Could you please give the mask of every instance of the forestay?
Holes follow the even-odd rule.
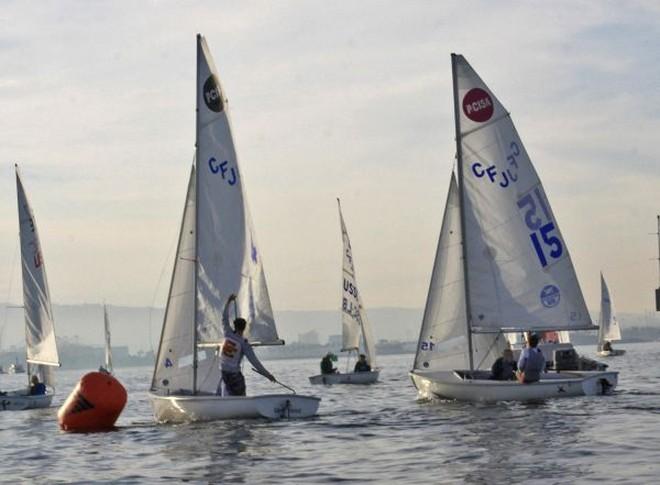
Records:
[[[342,285],[342,319],[343,351],[359,349],[360,336],[362,333],[367,360],[371,366],[375,367],[376,352],[372,329],[362,302],[361,295],[358,289],[350,241],[344,220],[339,199],[337,199],[343,244]]]
[[[27,361],[31,373],[39,372],[44,383],[50,385],[50,372],[41,366],[60,366],[59,362],[49,290],[44,261],[35,218],[24,189],[17,166],[16,168],[19,226],[21,249],[24,311],[25,316]]]
[[[462,56],[454,55],[460,134],[463,194],[469,304],[472,330],[476,332],[497,332],[501,330],[569,330],[593,328],[569,253],[541,183],[508,112]]]
[[[598,350],[601,350],[605,341],[616,341],[621,340],[621,333],[618,321],[606,282],[602,273],[601,274],[601,303],[599,325]]]
[[[465,287],[462,256],[459,195],[456,180],[452,174],[432,273],[414,365],[415,369],[430,370],[434,371],[441,370],[465,369],[469,367],[469,354],[465,299]],[[478,334],[472,336],[475,368],[489,368],[507,344],[502,334],[491,335]]]

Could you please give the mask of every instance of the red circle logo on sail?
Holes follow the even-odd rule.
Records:
[[[214,75],[210,75],[205,82],[203,88],[203,98],[206,105],[211,111],[217,112],[221,112],[224,108],[223,104],[222,93],[219,87],[219,84],[216,79]]]
[[[478,88],[473,88],[464,96],[462,105],[464,113],[470,120],[477,122],[483,122],[487,121],[492,117],[494,110],[493,102],[489,93],[482,89]]]

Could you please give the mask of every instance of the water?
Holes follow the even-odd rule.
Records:
[[[63,433],[56,424],[56,407],[45,410],[0,413],[0,480],[7,482],[117,482],[132,483],[180,481],[226,483],[300,483],[345,481],[387,483],[489,483],[524,482],[563,483],[613,480],[622,483],[653,483],[660,472],[656,451],[660,448],[660,343],[626,344],[627,355],[607,360],[621,373],[618,390],[614,396],[558,399],[539,404],[504,403],[484,405],[450,402],[418,402],[407,374],[413,355],[384,356],[379,360],[383,367],[380,384],[362,387],[336,386],[332,388],[308,385],[307,376],[317,373],[318,360],[269,361],[266,365],[284,382],[303,392],[323,397],[318,418],[303,421],[273,422],[262,420],[174,425],[154,425],[146,392],[152,369],[145,368],[118,369],[117,376],[129,390],[129,401],[114,432],[87,434]],[[59,370],[56,403],[58,407],[84,372]],[[282,390],[248,371],[248,393]],[[24,382],[25,376],[0,376],[3,389]],[[593,349],[583,348],[582,352],[589,356]]]

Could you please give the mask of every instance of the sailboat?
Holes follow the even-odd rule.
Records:
[[[453,87],[457,152],[457,179],[452,175],[413,369],[410,375],[421,396],[473,401],[530,400],[570,396],[603,394],[611,391],[617,384],[618,372],[582,371],[543,373],[540,382],[528,384],[490,379],[490,366],[508,344],[505,337],[506,333],[563,331],[594,329],[567,248],[541,183],[520,139],[509,114],[462,55],[452,54]]]
[[[19,226],[21,250],[24,314],[25,314],[27,375],[28,379],[26,388],[0,394],[0,410],[20,410],[50,407],[54,393],[51,368],[60,366],[55,336],[53,316],[44,260],[34,215],[26,195],[17,165],[16,174]],[[30,384],[33,375],[37,375],[46,388],[46,392],[42,394],[30,395]]]
[[[9,368],[9,374],[16,374],[25,373],[25,369],[23,365],[19,362],[18,358],[16,356],[15,361],[15,362],[10,365]]]
[[[226,99],[205,39],[197,35],[197,77],[196,154],[189,181],[161,337],[149,395],[157,422],[179,422],[262,417],[271,418],[296,418],[316,415],[320,398],[295,394],[273,394],[253,396],[217,396],[216,390],[221,377],[217,352],[223,342],[221,319],[224,303],[231,294],[237,295],[235,313],[248,321],[246,335],[252,345],[281,345],[285,343],[278,337],[261,258],[248,208],[244,184],[235,151]]]
[[[110,374],[114,373],[113,372],[111,341],[110,325],[107,307],[104,303],[103,307],[104,321],[104,364],[100,367],[100,371],[104,371]]]
[[[621,330],[605,279],[601,271],[601,302],[597,350],[598,356],[616,356],[625,354],[625,349],[612,349],[611,342],[621,340]]]
[[[371,384],[377,381],[380,371],[376,367],[376,353],[373,332],[362,302],[361,294],[358,290],[350,241],[342,214],[340,200],[337,198],[343,243],[343,264],[342,271],[343,275],[342,290],[342,324],[343,352],[348,352],[347,361],[349,366],[351,353],[359,353],[361,335],[367,362],[372,370],[368,371],[327,374],[321,374],[309,377],[310,384]]]

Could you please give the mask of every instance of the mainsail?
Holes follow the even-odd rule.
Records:
[[[27,357],[30,373],[40,372],[42,381],[50,385],[50,373],[42,366],[60,366],[54,329],[54,322],[44,260],[34,215],[26,195],[19,171],[16,166],[16,175],[22,268],[23,296],[26,330],[26,343]]]
[[[532,330],[561,330],[594,329],[578,281],[568,250],[542,185],[508,112],[463,57],[453,54],[457,132],[462,195],[465,238],[465,253],[467,273],[468,317],[473,332],[490,332]]]
[[[598,351],[602,350],[603,344],[607,341],[611,342],[621,340],[621,334],[620,327],[610,295],[608,287],[602,273],[601,274],[601,301],[599,325],[598,340]]]
[[[470,362],[465,300],[465,288],[462,255],[462,241],[458,187],[454,175],[452,174],[427,298],[414,366],[415,369],[436,371],[468,368]],[[475,358],[476,368],[489,368],[506,345],[506,341],[502,335],[474,334],[472,338],[472,348]]]
[[[337,198],[343,245],[342,284],[342,321],[343,351],[359,350],[360,334],[363,338],[367,360],[371,366],[375,367],[376,352],[372,329],[367,317],[365,309],[362,303],[361,294],[358,290],[350,241],[342,214],[340,202]]]
[[[215,392],[220,376],[218,365],[209,349],[221,343],[223,337],[220,323],[225,302],[231,294],[237,294],[236,314],[248,320],[247,336],[253,344],[270,345],[284,343],[278,338],[260,253],[249,211],[232,135],[227,103],[215,67],[204,37],[197,35],[197,148],[194,167],[190,179],[175,263],[152,388],[165,392]]]

